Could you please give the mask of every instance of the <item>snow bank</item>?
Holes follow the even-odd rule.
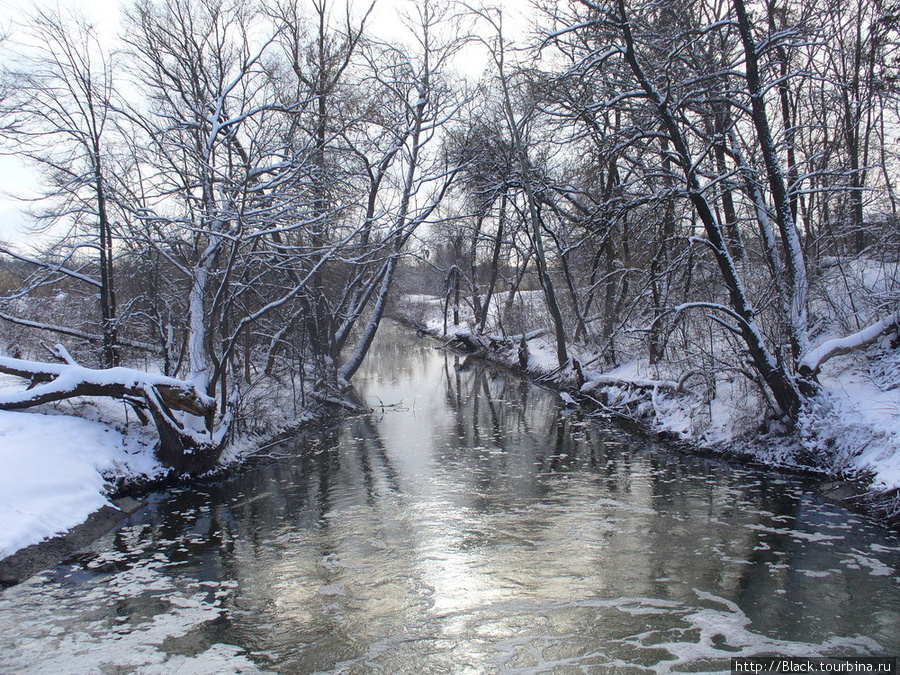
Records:
[[[165,471],[153,457],[152,449],[144,438],[135,433],[125,434],[106,424],[71,416],[25,412],[0,411],[0,547],[0,559],[24,547],[61,533],[81,523],[94,511],[109,503],[106,492],[110,481],[126,476],[159,476]]]
[[[158,437],[153,425],[143,426],[122,402],[106,397],[85,399],[80,398],[21,411],[0,411],[0,560],[25,547],[62,533],[82,523],[91,513],[109,503],[110,489],[120,484],[163,479],[170,471],[154,457]],[[298,406],[291,387],[271,384],[243,400],[245,421],[218,460],[219,467],[239,463],[258,450],[261,444],[282,432],[319,421],[321,413]],[[0,396],[21,390],[21,381],[13,376],[0,375]],[[145,380],[167,383],[161,375],[148,374]]]
[[[853,476],[868,476],[875,490],[884,491],[900,489],[900,376],[900,353],[892,350],[887,355],[883,355],[866,365],[859,359],[848,357],[825,370],[820,378],[824,391],[801,418],[801,430],[807,445],[814,451],[830,456],[836,469]]]
[[[651,430],[711,450],[741,455],[771,466],[817,471],[831,476],[867,480],[873,495],[900,491],[900,353],[883,329],[897,317],[895,312],[890,318],[843,338],[820,339],[820,349],[809,354],[807,366],[820,368],[821,393],[806,405],[795,430],[788,430],[769,419],[767,407],[758,387],[736,368],[704,363],[702,354],[652,365],[646,357],[632,354],[617,366],[604,368],[602,357],[589,347],[569,345],[569,353],[583,365],[584,382],[579,393],[613,414],[630,418],[647,425]],[[553,345],[548,336],[528,341],[527,371],[538,380],[576,394],[574,371],[558,372]],[[428,301],[418,296],[419,324],[435,335],[443,335],[442,307],[437,300]],[[514,369],[521,367],[515,343],[486,349],[485,356]],[[472,325],[447,326],[447,335],[472,332]],[[848,328],[840,328],[834,334],[847,336]],[[859,348],[846,355],[845,346]],[[716,344],[717,350],[724,352],[724,345]]]

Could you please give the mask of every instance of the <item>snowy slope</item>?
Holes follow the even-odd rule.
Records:
[[[106,495],[108,482],[127,475],[152,477],[163,474],[163,468],[154,458],[146,440],[134,434],[125,435],[109,425],[72,416],[31,412],[0,411],[0,546],[0,559],[19,549],[60,533],[83,522],[92,512],[109,503]]]
[[[869,475],[874,489],[883,491],[900,489],[900,385],[900,354],[891,349],[886,355],[867,364],[861,357],[845,357],[829,364],[820,377],[824,392],[803,418],[805,437],[819,449],[827,449],[835,458],[836,468],[852,475]]]

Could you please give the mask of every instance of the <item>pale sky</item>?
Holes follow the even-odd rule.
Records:
[[[28,196],[30,188],[35,184],[36,178],[29,168],[13,156],[0,156],[0,241],[20,244],[25,242],[25,232],[23,228],[27,222],[14,195]],[[78,7],[88,20],[95,24],[101,36],[108,35],[113,41],[119,28],[123,0],[59,0],[57,4],[63,8],[70,6]],[[377,0],[370,24],[374,33],[386,36],[398,27],[397,14],[403,6],[413,8],[415,0]],[[0,0],[0,32],[8,32],[15,17],[24,15],[32,8],[45,3],[33,0]],[[508,26],[524,26],[521,9],[526,5],[526,0],[490,0],[487,4],[504,6],[505,22]],[[483,70],[482,64],[467,63],[463,65],[470,75],[475,75]],[[361,8],[368,5],[368,0],[352,0],[354,7]],[[336,12],[343,6],[343,0],[332,0]],[[466,52],[469,58],[478,58],[474,49]],[[475,0],[472,5],[480,4]],[[297,0],[302,4],[304,0]]]
[[[22,243],[25,234],[23,228],[27,222],[14,195],[29,196],[29,190],[36,180],[32,170],[15,157],[0,155],[0,241]],[[80,8],[85,17],[96,25],[101,35],[107,34],[114,35],[117,29],[121,4],[120,0],[72,0],[70,4]],[[34,6],[47,3],[34,2],[30,0],[0,0],[0,22],[0,30],[6,32],[10,30],[11,20],[4,17],[15,17],[24,15]],[[61,0],[58,4],[63,7],[67,6],[66,0]]]

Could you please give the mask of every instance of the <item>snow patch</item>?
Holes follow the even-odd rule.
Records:
[[[153,457],[145,439],[136,434],[125,435],[109,425],[70,416],[25,412],[0,411],[0,512],[0,559],[22,548],[61,533],[83,522],[91,513],[109,503],[106,495],[109,481],[126,476],[154,477],[163,474],[164,469]]]

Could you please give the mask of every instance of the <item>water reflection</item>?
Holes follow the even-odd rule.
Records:
[[[227,482],[157,495],[148,508],[79,559],[0,595],[0,672],[422,672],[473,673],[722,671],[732,655],[900,653],[900,560],[897,537],[842,509],[821,502],[803,481],[673,452],[562,408],[557,396],[435,348],[432,342],[394,335],[380,341],[356,382],[358,396],[374,411],[326,432],[297,437]]]

